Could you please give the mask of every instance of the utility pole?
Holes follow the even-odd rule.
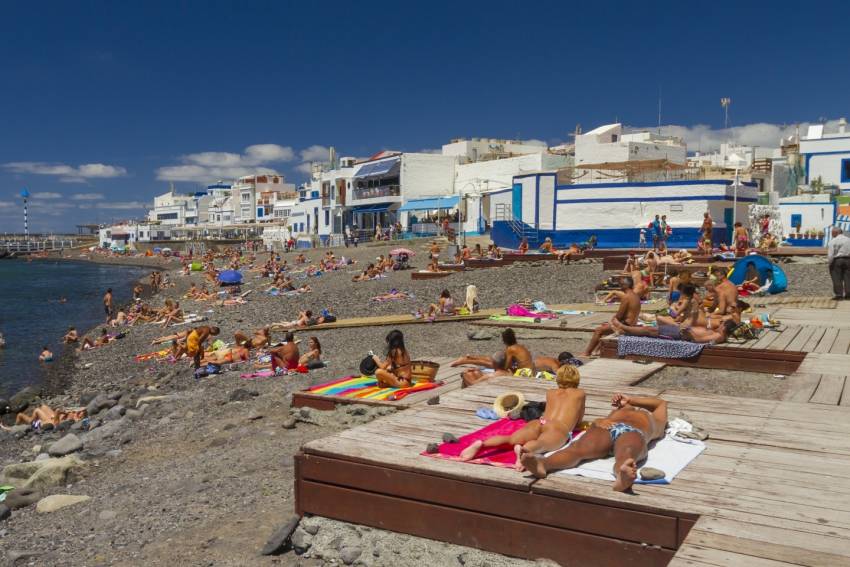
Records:
[[[728,109],[732,102],[732,99],[729,97],[723,97],[720,101],[721,106],[724,110],[724,129],[728,129],[729,125],[728,113]]]

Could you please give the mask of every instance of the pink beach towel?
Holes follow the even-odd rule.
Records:
[[[528,317],[532,318],[549,319],[557,318],[557,315],[549,313],[542,313],[531,311],[520,305],[516,304],[513,304],[506,309],[506,314],[510,316]]]
[[[458,443],[442,443],[439,448],[439,452],[431,454],[424,452],[420,454],[426,456],[451,460],[460,460],[460,453],[477,440],[483,440],[496,435],[511,435],[523,427],[527,422],[521,419],[513,420],[506,418],[502,418],[481,429],[459,438]],[[479,451],[478,456],[468,462],[509,468],[513,467],[516,461],[516,457],[512,445],[503,445],[498,447],[483,449]]]

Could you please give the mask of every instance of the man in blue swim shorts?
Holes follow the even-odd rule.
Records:
[[[548,457],[538,457],[530,453],[521,455],[522,466],[538,478],[545,478],[549,472],[577,467],[582,461],[608,457],[613,454],[615,461],[613,472],[616,478],[613,490],[624,492],[630,489],[637,477],[638,464],[646,459],[648,443],[664,436],[667,423],[667,402],[659,398],[645,397],[630,397],[623,394],[615,394],[612,400],[613,409],[607,417],[595,420],[585,434],[567,448]]]

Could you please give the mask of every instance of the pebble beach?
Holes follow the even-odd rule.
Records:
[[[358,363],[370,349],[381,353],[389,327],[298,331],[295,337],[303,341],[314,335],[320,340],[328,367],[302,374],[244,380],[237,369],[195,380],[189,362],[134,362],[135,355],[151,351],[151,339],[183,328],[141,324],[129,328],[127,337],[87,352],[65,351],[54,368],[57,375],[44,390],[33,388],[11,399],[12,407],[43,401],[52,407],[87,406],[91,418],[87,432],[79,423],[62,430],[0,432],[0,465],[32,464],[51,456],[65,459],[64,471],[53,471],[31,498],[53,495],[84,497],[52,512],[39,512],[31,502],[21,502],[8,519],[0,519],[0,554],[9,565],[313,565],[338,564],[387,565],[526,565],[550,563],[523,561],[475,550],[320,518],[304,519],[292,537],[293,549],[281,555],[260,555],[270,538],[293,514],[293,456],[304,443],[379,417],[393,409],[349,405],[330,412],[289,408],[292,392],[357,372]],[[238,330],[249,333],[270,323],[293,320],[301,309],[331,309],[339,319],[408,313],[435,302],[444,288],[461,304],[467,284],[477,285],[482,308],[500,308],[525,298],[560,304],[592,301],[594,288],[604,277],[600,261],[586,259],[569,265],[541,262],[459,272],[438,280],[411,280],[411,270],[395,272],[382,279],[353,283],[350,278],[394,244],[332,250],[358,262],[350,268],[295,282],[308,283],[314,291],[293,297],[267,295],[268,280],[246,271],[243,291],[251,290],[244,305],[224,306],[181,298],[192,283],[202,284],[203,274],[179,275],[179,263],[153,259],[98,259],[167,269],[174,285],[147,299],[158,308],[167,297],[178,299],[185,310],[206,317],[206,324],[219,326],[226,341]],[[455,357],[468,353],[490,354],[499,348],[498,329],[486,329],[490,336],[471,341],[469,332],[482,330],[462,322],[401,326],[412,358]],[[717,371],[669,368],[652,378],[672,387],[756,397],[780,397],[783,387],[767,374],[719,377]],[[830,288],[827,266],[815,260],[784,263],[791,295],[828,295]],[[589,334],[530,330],[516,333],[535,355],[555,355],[565,350],[577,353],[584,347]],[[411,299],[375,303],[372,298],[395,289],[411,293]],[[426,241],[414,243],[416,269],[427,263]],[[325,249],[304,251],[307,257],[316,261]]]

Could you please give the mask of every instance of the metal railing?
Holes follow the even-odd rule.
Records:
[[[61,250],[74,247],[78,245],[76,239],[48,239],[44,240],[24,240],[6,241],[0,242],[0,250],[10,253],[26,253],[48,251]]]

